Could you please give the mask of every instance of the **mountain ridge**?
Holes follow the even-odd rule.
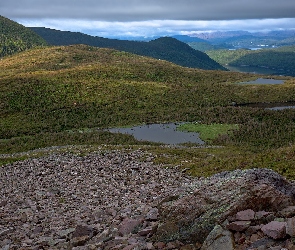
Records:
[[[62,31],[52,29],[36,27],[31,27],[29,28],[45,39],[49,44],[57,46],[79,44],[86,44],[86,45],[104,48],[111,48],[132,53],[139,55],[152,57],[157,59],[166,60],[177,64],[186,67],[213,70],[227,70],[225,68],[213,60],[204,53],[200,51],[195,50],[185,43],[170,37],[162,37],[148,42],[111,39],[92,36],[78,32]]]

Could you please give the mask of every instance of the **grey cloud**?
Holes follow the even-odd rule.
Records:
[[[65,18],[110,21],[133,21],[156,20],[223,20],[246,19],[283,18],[291,18],[295,17],[295,5],[293,0],[205,0],[136,0],[86,0],[82,1],[78,0],[53,0],[49,1],[45,0],[9,0],[0,2],[1,15],[14,19],[21,18]]]

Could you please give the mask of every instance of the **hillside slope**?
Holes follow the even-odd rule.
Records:
[[[286,46],[278,48],[272,49],[255,50],[257,51],[243,49],[237,50],[213,50],[205,52],[212,58],[217,61],[222,65],[239,66],[243,66],[260,67],[272,69],[276,71],[276,74],[295,76],[295,46]]]
[[[293,94],[288,87],[273,86],[269,87],[263,86],[255,88],[239,85],[233,83],[249,79],[250,75],[225,71],[213,71],[185,68],[176,65],[162,60],[157,60],[111,49],[96,48],[84,45],[75,45],[63,47],[50,47],[35,49],[20,53],[8,58],[3,58],[0,62],[0,138],[9,138],[26,134],[32,134],[41,132],[52,132],[83,128],[104,127],[162,121],[185,120],[190,116],[197,114],[202,107],[227,106],[234,101],[239,103],[252,102],[289,100],[293,98]],[[255,92],[264,92],[264,96],[259,95]]]
[[[13,21],[2,16],[0,16],[0,57],[1,57],[25,50],[37,46],[43,46],[47,44],[45,40],[31,30]]]
[[[226,71],[209,71],[181,67],[163,60],[157,60],[111,49],[96,48],[84,45],[75,45],[63,47],[48,47],[26,51],[0,61],[0,118],[0,138],[8,138],[28,133],[32,134],[44,131],[60,131],[74,128],[115,126],[124,124],[173,120],[183,120],[188,112],[196,111],[202,106],[229,105],[234,97],[234,88],[226,82],[235,82],[250,76],[245,74],[233,73]]]
[[[204,53],[193,49],[185,43],[182,42],[174,38],[163,37],[149,42],[143,42],[122,40],[110,39],[100,37],[96,37],[76,32],[61,31],[44,28],[30,28],[52,45],[64,45],[83,44],[103,48],[110,48],[133,53],[140,55],[152,57],[156,59],[167,60],[176,64],[187,67],[214,70],[226,70],[225,68],[210,58]]]

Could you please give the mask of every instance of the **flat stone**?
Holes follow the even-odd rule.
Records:
[[[152,227],[148,227],[146,228],[145,228],[139,231],[138,234],[138,235],[142,236],[146,236],[154,231]]]
[[[261,229],[265,235],[266,235],[274,239],[281,239],[285,237],[286,235],[286,223],[284,222],[273,221],[263,226]]]
[[[251,221],[234,221],[236,222],[232,222],[225,227],[230,230],[235,231],[241,232],[247,230],[251,224]]]
[[[150,221],[154,221],[158,219],[159,213],[157,208],[152,208],[147,214],[145,218],[145,219]]]
[[[88,235],[84,235],[86,236],[76,237],[71,240],[71,244],[73,247],[82,246],[90,239]]]
[[[273,214],[272,212],[261,211],[259,211],[255,213],[255,219],[260,220],[265,218],[270,215],[274,215]]]
[[[57,231],[57,236],[58,234],[60,238],[63,239],[67,237],[76,230],[74,229],[76,228],[67,228],[69,229],[61,230]]]
[[[78,225],[77,226],[75,229],[75,231],[73,231],[73,235],[72,236],[73,238],[78,237],[88,236],[89,238],[94,237],[92,236],[96,233],[95,232],[94,228],[88,226]]]
[[[261,230],[262,225],[258,225],[254,226],[250,226],[245,232],[245,233],[248,237],[249,235],[257,233],[260,229]]]
[[[295,235],[295,217],[291,217],[293,218],[288,218],[286,224],[287,222],[286,227],[286,232],[289,236],[294,237]]]
[[[236,214],[236,220],[242,221],[246,221],[253,220],[255,216],[255,212],[251,209],[249,209],[241,211]]]
[[[215,249],[222,250],[234,250],[234,243],[233,236],[231,232],[227,230],[224,230],[220,225],[216,225],[212,231],[209,234],[202,246],[201,250],[217,250]]]
[[[155,248],[155,246],[154,248],[153,243],[149,242],[148,242],[146,246],[148,250],[156,249]]]
[[[263,238],[258,240],[252,243],[247,249],[265,249],[265,250],[272,246],[277,242],[272,239],[267,237],[265,237]]]
[[[125,235],[130,233],[137,227],[141,224],[142,224],[142,219],[137,219],[125,218],[121,223],[119,227],[119,233],[121,233],[121,235]]]

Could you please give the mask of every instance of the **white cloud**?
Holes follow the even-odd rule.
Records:
[[[281,19],[261,19],[239,20],[204,21],[169,20],[156,20],[144,21],[122,22],[116,22],[98,21],[74,19],[16,19],[16,21],[28,27],[44,27],[62,30],[86,33],[92,35],[106,37],[129,36],[158,36],[178,34],[188,34],[202,31],[217,30],[236,30],[257,31],[267,30],[290,29],[295,29],[295,18],[283,18]]]

